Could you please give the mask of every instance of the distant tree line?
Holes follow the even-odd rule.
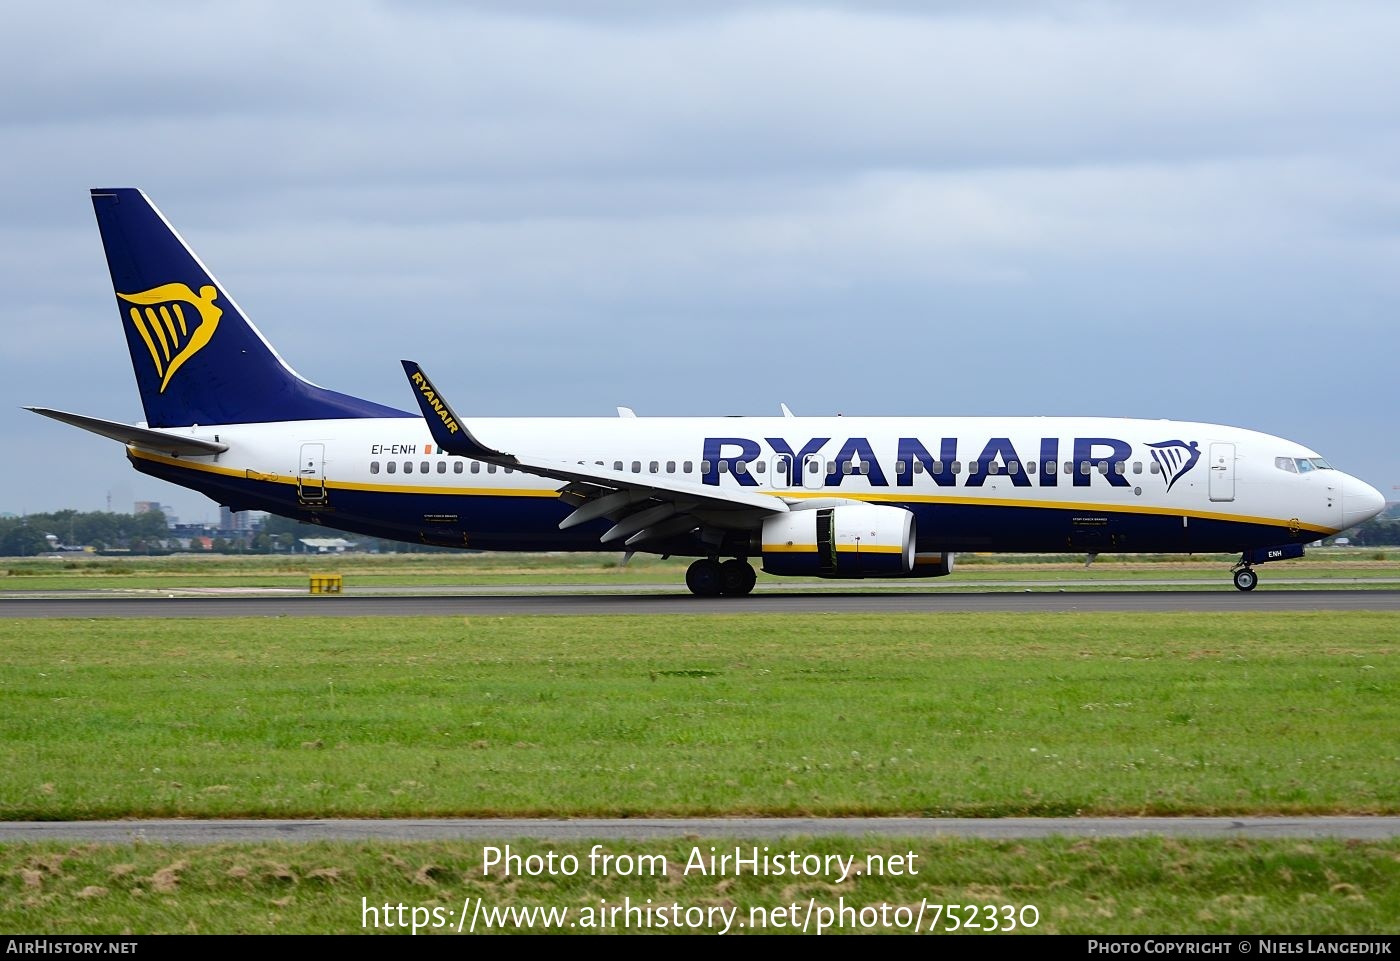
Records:
[[[46,535],[54,535],[60,544],[68,546],[90,546],[100,550],[119,548],[140,552],[161,549],[168,532],[165,514],[158,511],[130,514],[65,510],[52,513],[33,514],[20,518],[0,518],[0,556],[33,556],[53,549]]]
[[[1352,546],[1391,546],[1400,545],[1400,517],[1383,515],[1339,535],[1347,537]]]

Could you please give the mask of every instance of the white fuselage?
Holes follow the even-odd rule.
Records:
[[[919,549],[1229,550],[1316,538],[1345,528],[1374,513],[1380,494],[1341,471],[1317,468],[1319,454],[1297,443],[1249,430],[1203,423],[1101,418],[522,418],[473,420],[473,429],[482,441],[503,452],[528,452],[532,457],[770,494],[793,506],[852,501],[903,506],[919,515]],[[228,444],[228,451],[214,456],[173,458],[132,450],[133,461],[143,470],[207,492],[236,508],[261,508],[382,536],[428,540],[495,549],[596,549],[597,530],[557,530],[570,508],[556,499],[561,482],[440,452],[421,418],[379,418],[213,426],[170,431]]]

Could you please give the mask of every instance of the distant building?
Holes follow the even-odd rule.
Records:
[[[158,511],[164,515],[168,527],[172,528],[177,525],[178,520],[171,506],[162,504],[156,501],[135,501],[133,513],[138,515],[149,512]]]
[[[343,538],[300,538],[299,542],[312,552],[317,553],[340,553],[354,549],[358,545]]]

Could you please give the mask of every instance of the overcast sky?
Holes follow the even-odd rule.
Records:
[[[612,415],[620,403],[646,414],[775,414],[782,400],[800,414],[1083,414],[1203,420],[1263,430],[1305,443],[1394,498],[1400,479],[1400,3],[1171,3],[357,2],[9,4],[0,38],[0,285],[7,336],[0,402],[0,511],[130,508],[136,498],[172,503],[185,521],[218,517],[212,501],[133,472],[118,445],[19,410],[30,403],[134,422],[142,415],[87,191],[96,185],[144,188],[293,367],[320,384],[403,408],[413,405],[397,359],[419,358],[464,415]]]

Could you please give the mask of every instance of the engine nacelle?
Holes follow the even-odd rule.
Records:
[[[850,504],[833,507],[792,511],[766,518],[761,531],[763,568],[769,574],[852,578],[910,575],[915,565],[915,522],[913,514],[903,508],[863,504]]]
[[[953,571],[955,555],[953,552],[921,552],[916,554],[914,568],[909,577],[938,577],[950,575]]]

